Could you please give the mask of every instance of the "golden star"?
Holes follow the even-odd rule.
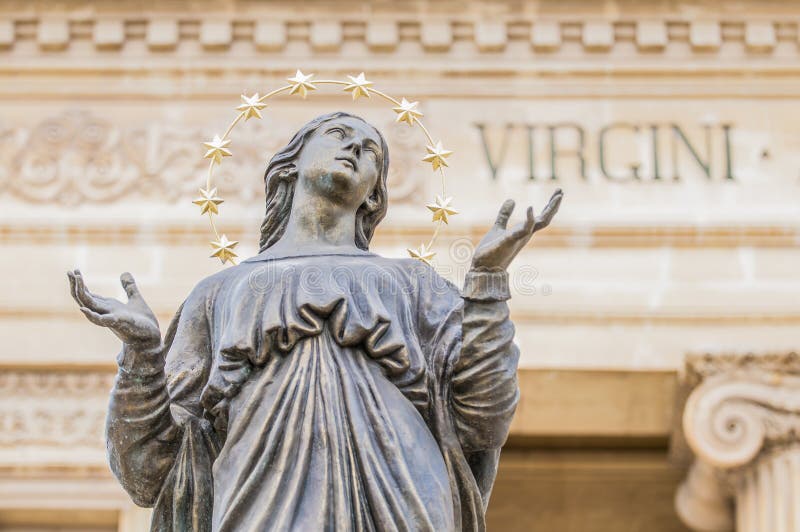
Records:
[[[452,197],[442,198],[441,196],[437,195],[434,203],[426,205],[429,210],[433,212],[433,217],[432,221],[436,221],[440,220],[445,223],[448,223],[448,217],[459,213],[458,211],[451,207],[450,204],[452,200]]]
[[[204,145],[208,150],[204,156],[204,158],[212,159],[216,164],[220,164],[223,157],[232,156],[232,152],[227,148],[231,143],[230,139],[223,140],[217,135],[215,135],[212,141],[204,142]]]
[[[306,98],[309,91],[316,90],[316,86],[309,82],[315,74],[305,75],[298,69],[294,78],[290,78],[286,79],[292,84],[290,95],[296,94],[300,94],[302,98]]]
[[[238,245],[239,241],[229,241],[224,233],[218,241],[209,242],[214,249],[214,250],[210,257],[216,257],[220,259],[223,265],[224,264],[229,261],[234,264],[234,259],[238,257],[236,253],[232,250]]]
[[[403,98],[399,107],[394,107],[393,110],[398,114],[396,118],[396,122],[407,122],[409,125],[413,125],[416,120],[424,115],[424,114],[417,110],[418,102],[408,102],[406,98]]]
[[[428,248],[426,244],[422,243],[417,249],[407,249],[407,251],[412,258],[419,260],[425,263],[430,265],[432,260],[435,255],[435,252],[433,252]]]
[[[260,119],[262,119],[261,110],[267,107],[267,104],[259,101],[260,97],[257,91],[253,96],[249,97],[244,94],[241,95],[242,103],[235,109],[243,113],[246,121],[254,117]]]
[[[373,82],[366,80],[364,72],[361,72],[357,77],[347,76],[350,79],[351,83],[346,86],[343,90],[352,93],[353,100],[357,99],[361,96],[370,97],[368,88],[372,86]]]
[[[453,152],[443,148],[440,140],[435,146],[427,146],[426,149],[428,154],[421,160],[432,163],[434,172],[442,167],[450,166],[446,162],[445,158],[450,156]]]
[[[217,195],[217,189],[215,188],[208,190],[200,188],[201,197],[193,200],[193,203],[201,207],[201,215],[210,212],[213,214],[218,214],[218,206],[225,201]]]

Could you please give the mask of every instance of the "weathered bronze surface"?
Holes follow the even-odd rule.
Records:
[[[514,202],[505,201],[493,227],[478,245],[461,292],[420,260],[383,258],[368,251],[374,229],[387,211],[388,148],[380,132],[358,117],[334,112],[311,121],[270,161],[265,175],[267,199],[259,254],[200,282],[181,306],[162,340],[159,325],[129,273],[121,276],[128,303],[90,293],[79,270],[68,274],[73,296],[90,322],[109,328],[123,341],[107,422],[108,454],[113,472],[137,504],[154,508],[152,530],[244,531],[267,530],[481,530],[498,462],[518,398],[516,374],[518,355],[506,301],[509,297],[507,266],[535,232],[547,226],[557,211],[563,194],[558,190],[538,218],[529,207],[525,221],[507,229]]]

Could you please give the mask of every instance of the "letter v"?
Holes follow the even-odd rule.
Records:
[[[497,175],[501,168],[505,159],[509,141],[510,133],[514,126],[509,123],[506,124],[497,159],[496,161],[493,159],[486,134],[486,124],[482,123],[474,123],[475,127],[477,127],[480,133],[483,148],[487,163],[493,180],[497,180]]]

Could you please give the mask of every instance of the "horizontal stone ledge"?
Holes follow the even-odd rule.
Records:
[[[584,98],[623,99],[637,97],[655,101],[672,101],[684,98],[727,98],[746,101],[762,98],[795,98],[800,91],[800,63],[796,60],[768,63],[735,62],[726,67],[717,62],[703,64],[682,60],[670,65],[665,61],[633,67],[626,61],[599,63],[595,62],[526,61],[501,66],[502,60],[488,64],[471,68],[455,66],[453,60],[429,61],[421,67],[418,59],[410,61],[395,57],[390,71],[367,59],[344,73],[380,71],[380,89],[395,95],[411,95],[418,100],[449,99],[460,97],[501,98],[505,101],[525,102],[541,98]],[[0,84],[0,100],[13,100],[15,105],[22,99],[40,98],[47,101],[78,100],[97,102],[132,100],[140,102],[173,102],[177,97],[186,102],[216,100],[229,102],[250,85],[253,75],[262,80],[255,89],[275,88],[298,66],[296,60],[279,69],[272,80],[266,77],[263,57],[245,61],[230,57],[217,64],[193,67],[184,61],[141,69],[142,62],[70,60],[66,69],[64,60],[32,62],[27,58],[0,62],[0,76],[13,76],[15,83]],[[340,95],[319,93],[312,98],[328,102],[339,99]],[[341,71],[340,67],[327,67],[323,65],[317,73],[329,75]],[[411,69],[419,73],[412,78],[407,75]],[[200,76],[202,86],[198,85],[196,76]]]
[[[571,442],[649,442],[646,446],[666,439],[670,434],[677,384],[676,371],[585,370],[565,369],[537,369],[521,368],[518,373],[521,397],[511,429],[511,443],[552,441],[569,448]],[[47,404],[62,395],[73,400],[84,396],[87,407],[105,405],[108,383],[115,370],[114,364],[61,365],[18,363],[0,363],[0,385],[5,403],[16,401]],[[69,452],[59,461],[57,448],[48,453],[49,459],[68,464],[76,459]],[[27,460],[25,465],[34,465],[35,460]]]
[[[715,89],[724,75],[745,82],[751,81],[754,87],[774,83],[784,76],[792,82],[800,69],[797,59],[800,54],[770,57],[732,52],[723,57],[711,56],[635,57],[610,55],[601,62],[596,56],[556,55],[544,57],[515,53],[508,50],[493,57],[476,54],[459,56],[457,61],[445,54],[429,57],[415,53],[401,54],[374,53],[357,60],[342,58],[326,49],[303,60],[288,56],[244,51],[208,54],[198,61],[180,55],[151,57],[135,55],[111,58],[106,54],[95,56],[74,56],[64,51],[58,58],[51,55],[18,55],[3,53],[0,48],[0,73],[23,75],[79,74],[83,77],[99,75],[106,80],[122,77],[138,76],[150,83],[162,75],[173,79],[188,75],[209,75],[209,82],[226,83],[235,76],[257,76],[267,81],[266,75],[275,74],[281,82],[294,73],[290,71],[301,65],[304,72],[323,74],[338,73],[355,75],[359,72],[380,72],[383,79],[393,75],[401,80],[409,80],[408,71],[416,72],[413,83],[407,83],[416,93],[437,94],[436,87],[443,87],[449,95],[462,84],[469,88],[470,79],[484,75],[493,77],[493,86],[487,86],[485,80],[471,80],[481,84],[481,94],[501,94],[518,95],[518,89],[526,78],[555,82],[576,76],[576,83],[604,82],[608,92],[613,93],[614,86],[608,86],[609,75],[625,80],[638,76],[658,87],[666,87],[665,76],[684,76],[696,93],[702,93],[701,81]],[[754,73],[770,76],[767,80],[749,80]],[[190,87],[197,92],[205,90],[198,87],[193,77]],[[174,94],[187,95],[185,87],[177,87]],[[163,86],[157,85],[159,95],[169,95]],[[146,94],[147,86],[135,86],[136,90]],[[218,78],[220,71],[229,75],[224,78]],[[661,79],[645,79],[659,74]],[[657,91],[648,96],[660,96]]]
[[[532,309],[530,304],[521,305],[514,302],[511,314],[512,320],[519,325],[530,325],[556,327],[563,325],[568,326],[637,325],[697,328],[716,326],[728,327],[732,326],[753,327],[761,326],[778,327],[795,327],[800,325],[800,312],[729,312],[723,313],[712,310],[704,313],[698,312],[693,308],[684,313],[677,312],[673,309],[663,311],[639,312],[628,312],[606,307],[593,312],[580,309]],[[0,320],[61,320],[79,323],[85,322],[85,318],[70,299],[64,306],[58,305],[38,306],[28,305],[21,307],[7,304],[0,306]],[[168,308],[152,304],[155,313],[160,322],[165,325],[169,323],[178,304],[177,300],[186,295],[182,294],[176,298],[176,306]],[[537,296],[526,296],[517,294],[512,291],[512,302],[526,298],[535,300]],[[98,290],[106,290],[106,286],[99,286]]]
[[[562,225],[550,227],[536,238],[536,247],[627,248],[684,247],[688,248],[733,247],[796,248],[800,239],[800,227],[792,225],[693,226],[679,225],[670,226],[616,225]],[[29,245],[88,243],[99,245],[106,244],[185,244],[189,242],[205,242],[208,236],[208,226],[187,221],[183,223],[166,221],[158,225],[120,222],[110,226],[105,218],[98,215],[98,219],[82,219],[80,223],[59,221],[52,224],[8,221],[0,222],[0,244],[22,243]],[[373,245],[377,247],[398,242],[430,237],[431,224],[424,225],[382,226],[378,229]],[[491,226],[487,225],[468,225],[448,229],[443,238],[451,238],[456,234],[477,243]],[[225,227],[228,234],[249,235],[253,227],[227,219]]]

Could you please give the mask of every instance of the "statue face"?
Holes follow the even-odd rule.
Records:
[[[373,127],[359,119],[348,117],[342,117],[324,123],[308,138],[299,155],[296,164],[298,176],[297,186],[315,195],[322,195],[344,206],[349,206],[356,209],[364,202],[373,190],[383,164],[383,156],[380,139],[377,132]]]

